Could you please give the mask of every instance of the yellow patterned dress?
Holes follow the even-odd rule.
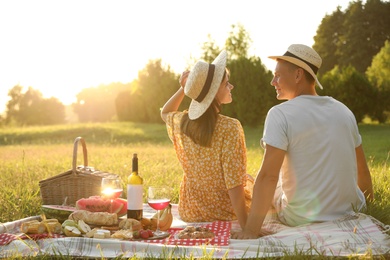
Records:
[[[180,122],[185,112],[173,112],[168,114],[166,124],[169,137],[173,143],[184,173],[180,188],[179,203],[178,209],[181,219],[187,222],[205,222],[219,220],[237,220],[227,191],[239,185],[246,185],[247,180],[246,167],[246,148],[244,132],[240,122],[236,119],[221,115],[219,115],[213,137],[211,147],[203,147],[194,143],[191,139],[180,131]],[[251,201],[251,190],[246,189],[246,205],[248,211]]]

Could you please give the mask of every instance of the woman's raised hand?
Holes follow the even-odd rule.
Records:
[[[179,79],[179,83],[182,88],[184,88],[185,85],[189,74],[191,72],[188,70],[186,71],[184,71],[181,75]]]

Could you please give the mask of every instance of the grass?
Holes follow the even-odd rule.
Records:
[[[171,143],[167,136],[165,126],[160,124],[116,123],[87,124],[62,125],[18,128],[0,128],[0,222],[6,222],[40,214],[41,199],[39,192],[39,181],[46,178],[51,177],[69,170],[72,164],[73,141],[78,136],[83,136],[87,144],[89,165],[101,170],[118,174],[122,178],[123,186],[131,170],[131,158],[133,153],[138,153],[140,174],[144,179],[146,187],[158,183],[172,185],[175,189],[175,196],[172,201],[178,203],[178,191],[182,172]],[[374,202],[370,204],[366,212],[386,224],[390,225],[390,183],[389,176],[390,168],[389,164],[390,146],[390,125],[360,125],[359,128],[363,139],[363,143],[373,180],[375,196]],[[263,153],[259,145],[259,141],[262,134],[262,128],[245,128],[248,162],[248,172],[254,177],[261,164]],[[83,164],[80,146],[78,153],[78,164]],[[295,259],[292,255],[289,259]]]

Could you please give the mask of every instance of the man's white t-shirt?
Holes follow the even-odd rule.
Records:
[[[285,102],[271,108],[266,118],[262,141],[267,144],[286,151],[286,155],[281,169],[279,181],[282,193],[279,203],[276,207],[279,211],[280,217],[289,225],[294,226],[312,222],[333,220],[355,210],[360,210],[365,204],[364,195],[357,185],[357,168],[355,148],[359,146],[362,142],[354,115],[344,104],[330,97],[324,96],[314,96],[304,95]]]

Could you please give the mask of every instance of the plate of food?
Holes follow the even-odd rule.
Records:
[[[171,236],[167,240],[167,244],[174,245],[199,245],[203,244],[220,245],[228,245],[230,241],[230,236],[231,222],[227,221],[217,221],[207,224],[198,224],[188,225],[183,229],[174,231]]]

